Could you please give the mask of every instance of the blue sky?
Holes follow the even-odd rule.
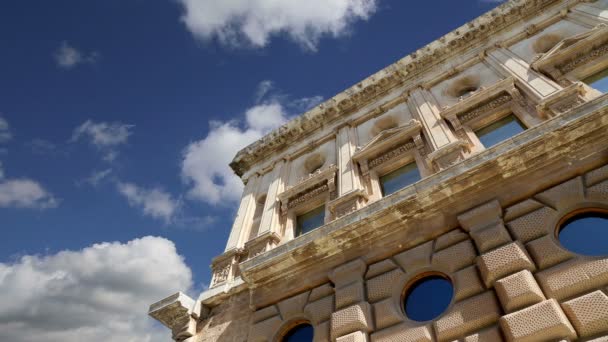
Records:
[[[75,305],[88,293],[120,294],[141,305],[132,309],[116,304],[111,311],[103,296],[89,306],[109,316],[127,317],[132,326],[100,331],[83,321],[91,340],[120,337],[132,341],[156,341],[155,334],[132,337],[128,331],[147,331],[150,321],[136,315],[145,312],[147,304],[179,289],[196,293],[210,281],[210,260],[223,251],[240,193],[240,183],[226,166],[237,150],[274,127],[492,8],[497,2],[476,0],[415,2],[392,0],[346,0],[287,2],[268,6],[268,1],[154,0],[91,1],[59,0],[35,3],[7,0],[0,4],[0,218],[4,238],[0,240],[0,288],[8,299],[19,295],[39,308],[36,312],[53,311],[48,288],[59,278],[61,287],[51,295],[61,297],[69,289]],[[10,312],[0,308],[0,338],[23,342],[38,339],[72,341],[75,328],[62,321],[52,322],[45,329],[35,331],[36,313],[22,310],[22,305]],[[28,275],[43,289],[35,296],[19,292]],[[105,278],[122,278],[126,284],[136,273],[140,279],[122,287]],[[23,327],[31,325],[33,332],[23,337]],[[94,287],[83,284],[90,278]],[[74,310],[75,318],[84,314]]]

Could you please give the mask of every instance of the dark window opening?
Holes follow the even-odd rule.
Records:
[[[515,115],[511,114],[495,122],[476,131],[475,133],[485,148],[489,148],[503,141],[524,131],[526,127],[517,118]]]
[[[309,324],[301,324],[291,329],[283,338],[281,342],[313,342],[314,331],[313,327]]]
[[[408,318],[412,320],[422,322],[434,319],[441,315],[449,306],[453,298],[454,290],[452,283],[446,276],[439,274],[431,274],[417,280],[406,289],[405,295],[403,300],[405,313]]]
[[[595,209],[592,209],[568,215],[558,227],[557,235],[561,245],[572,252],[582,255],[593,256],[603,256],[608,255],[608,210]]]
[[[383,196],[389,195],[407,186],[416,182],[421,179],[419,171],[415,162],[413,162],[404,166],[381,177],[380,178],[380,184]]]
[[[325,217],[325,208],[326,207],[322,206],[297,217],[296,220],[296,237],[306,233],[311,231],[323,225]]]

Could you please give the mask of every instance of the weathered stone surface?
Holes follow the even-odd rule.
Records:
[[[471,232],[471,235],[474,240],[478,250],[483,253],[495,248],[511,242],[512,240],[510,236],[503,223],[500,222],[482,229],[477,230]]]
[[[561,208],[567,208],[584,200],[585,195],[583,181],[582,177],[577,177],[562,183],[536,195],[535,198],[548,205],[559,210]]]
[[[551,227],[547,227],[547,222],[550,222],[556,215],[556,211],[548,207],[543,207],[507,223],[507,225],[514,238],[523,242],[527,242],[538,238],[551,232]]]
[[[333,296],[329,296],[309,303],[305,306],[304,311],[307,317],[310,317],[312,323],[317,324],[326,320],[330,319],[331,315],[334,310],[334,301]]]
[[[352,283],[339,288],[335,290],[336,309],[340,309],[355,303],[360,302],[365,300],[365,294],[364,285],[363,281],[356,281]]]
[[[485,289],[479,277],[478,272],[476,266],[470,266],[455,273],[453,277],[454,281],[454,287],[455,291],[454,296],[455,300],[458,301],[462,300],[485,291]]]
[[[267,342],[271,341],[274,333],[276,333],[283,322],[279,316],[275,316],[273,317],[257,323],[251,326],[249,333],[248,341],[255,342]]]
[[[548,298],[555,298],[560,300],[582,294],[590,290],[603,287],[608,283],[608,259],[589,260],[581,259],[574,259],[536,273],[536,278],[542,289]]]
[[[365,276],[366,279],[369,279],[392,270],[398,267],[391,259],[385,259],[385,260],[369,265],[368,270]]]
[[[489,287],[493,286],[493,282],[497,279],[524,269],[534,271],[535,267],[521,243],[517,241],[483,254],[478,260],[478,265],[482,277],[486,286]]]
[[[555,299],[550,299],[527,308],[504,316],[499,320],[504,333],[508,341],[516,341],[520,342],[557,340],[561,338],[572,339],[577,337],[576,332],[561,309],[559,305]]]
[[[510,221],[514,219],[536,210],[542,208],[544,205],[536,200],[532,199],[528,199],[509,207],[505,210],[504,221]]]
[[[496,342],[505,341],[498,326],[491,327],[465,337],[464,342]]]
[[[361,331],[368,332],[373,330],[373,323],[370,304],[363,302],[364,303],[359,303],[335,312],[331,315],[331,333],[332,339],[357,331]]]
[[[272,305],[271,306],[258,310],[252,314],[252,322],[256,323],[261,321],[266,320],[266,319],[279,314],[279,312],[276,306]]]
[[[432,265],[445,269],[450,272],[454,272],[466,266],[473,264],[477,254],[470,240],[466,240],[457,244],[442,250],[433,254],[432,261]]]
[[[592,186],[604,180],[608,179],[608,165],[603,165],[605,166],[600,167],[589,172],[585,175],[585,182],[586,186]]]
[[[402,310],[397,304],[393,298],[388,298],[379,302],[378,302],[373,305],[375,318],[376,328],[378,329],[382,329],[403,321],[405,318],[401,310]]]
[[[554,237],[553,238],[550,234],[529,242],[526,246],[535,263],[539,269],[544,269],[552,266],[572,258],[575,255],[560,246],[559,246]]]
[[[314,288],[311,292],[309,297],[309,301],[315,301],[329,295],[333,295],[334,293],[334,287],[328,283],[321,286]]]
[[[574,326],[580,337],[589,337],[601,334],[608,333],[608,296],[600,291],[595,291],[591,293],[565,302],[562,305],[564,311]]]
[[[459,229],[455,229],[439,237],[435,241],[435,252],[439,251],[460,242],[468,239],[470,237]]]
[[[359,331],[337,338],[336,342],[366,342],[368,341],[368,337],[367,333],[360,331]]]
[[[392,342],[396,341],[405,342],[429,342],[433,341],[431,334],[430,328],[426,326],[413,326],[407,323],[403,323],[376,332],[371,335],[371,342]]]
[[[284,320],[288,320],[296,316],[300,315],[303,311],[304,307],[308,301],[310,291],[307,291],[292,297],[284,300],[278,303],[278,306],[281,316]]]
[[[366,263],[360,259],[356,259],[354,260],[335,268],[331,273],[330,271],[329,277],[335,285],[337,289],[338,288],[351,283],[362,279],[367,267]]]
[[[330,340],[330,323],[331,322],[328,321],[318,324],[314,327],[314,333],[313,342],[329,342]]]
[[[367,285],[368,300],[371,302],[375,302],[388,297],[391,296],[394,290],[394,286],[403,282],[405,275],[400,269],[396,269],[389,272],[378,276],[368,280]]]
[[[507,277],[497,280],[495,284],[496,292],[501,303],[506,312],[512,312],[520,309],[540,302],[546,299],[544,295],[530,271],[524,270]]]
[[[393,259],[407,272],[429,265],[431,262],[431,256],[433,252],[433,241],[429,241],[425,243],[403,252],[394,256]]]

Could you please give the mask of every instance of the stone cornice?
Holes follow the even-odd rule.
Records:
[[[485,38],[492,36],[517,22],[537,13],[560,0],[511,0],[473,20],[383,69],[300,116],[294,119],[238,152],[230,165],[237,175],[242,176],[256,163],[272,155],[277,155],[295,142],[311,134],[316,130],[347,115],[385,94],[389,91],[449,58],[476,44],[489,44]],[[572,7],[580,2],[588,2],[588,0],[571,0],[562,2],[561,10]]]

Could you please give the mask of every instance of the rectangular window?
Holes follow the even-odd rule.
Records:
[[[525,127],[514,114],[512,114],[491,124],[476,131],[475,133],[485,148],[489,148],[525,130]]]
[[[421,179],[419,171],[415,162],[413,162],[404,166],[381,177],[380,178],[380,183],[383,197],[389,195],[407,186],[416,182]]]
[[[306,233],[311,231],[323,225],[325,217],[325,208],[326,207],[322,206],[297,217],[296,220],[296,237]]]
[[[607,93],[608,91],[608,69],[589,77],[582,81],[591,87],[603,93]]]

